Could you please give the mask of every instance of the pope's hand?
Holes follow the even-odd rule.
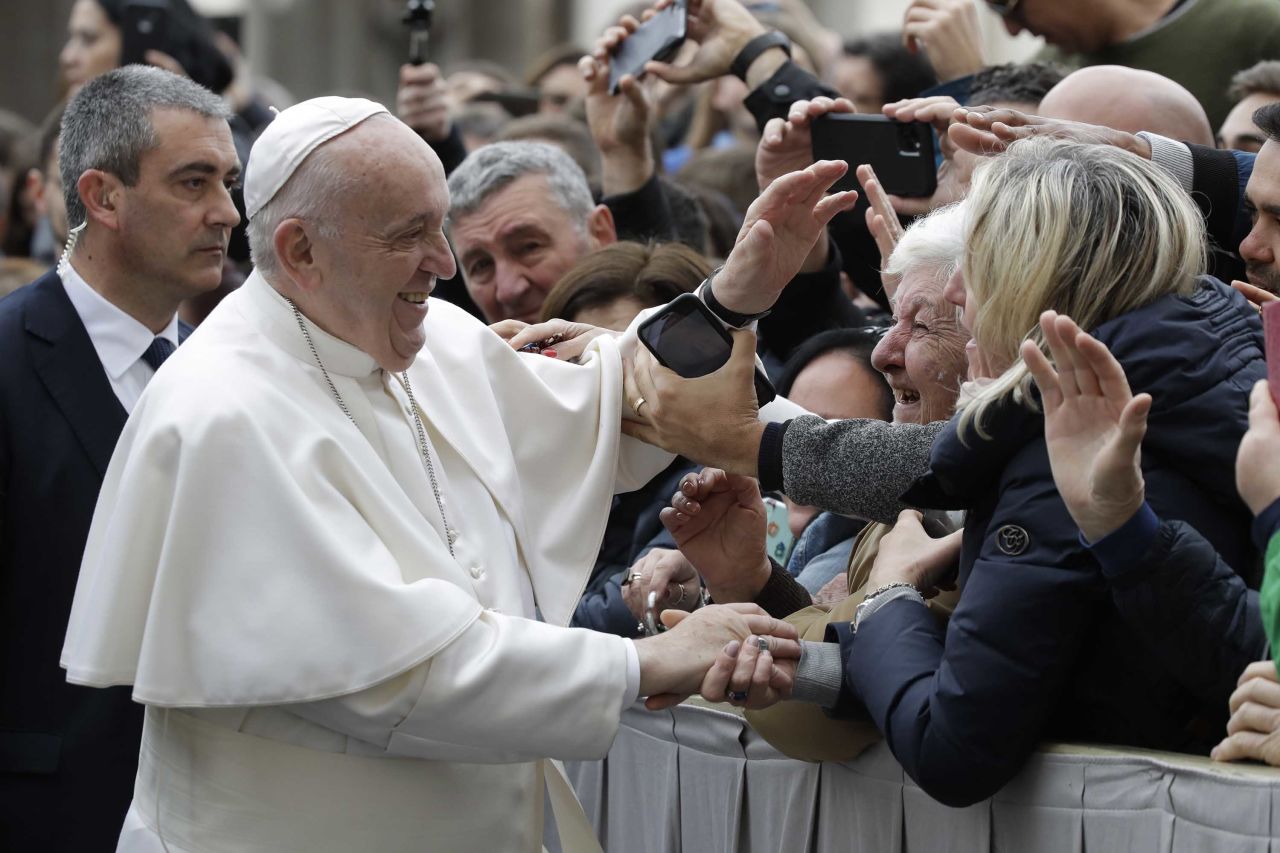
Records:
[[[635,361],[624,368],[624,394],[633,406],[640,400],[645,401],[633,420],[623,420],[623,433],[700,463],[720,468],[733,473],[755,476],[763,425],[758,422],[754,383],[755,357],[755,335],[748,331],[733,331],[733,350],[728,362],[715,372],[695,379],[684,379],[659,364],[644,346],[637,348]]]
[[[757,606],[748,604],[709,605],[690,614],[669,610],[660,615],[670,631],[634,642],[641,666],[640,694],[647,697],[646,706],[654,710],[671,706],[698,691],[721,650],[733,640],[742,641],[753,636],[766,638],[774,660],[798,660],[800,655],[798,635],[794,626],[770,616]]]
[[[1210,754],[1215,761],[1232,761],[1246,759],[1262,761],[1273,766],[1280,766],[1280,681],[1274,661],[1267,660],[1250,664],[1240,678],[1236,689],[1229,700],[1229,707],[1232,715],[1227,726],[1227,736]]]
[[[1041,315],[1040,327],[1052,354],[1056,368],[1032,341],[1023,342],[1022,355],[1040,390],[1044,412],[1045,437],[1055,483],[1067,509],[1088,542],[1097,542],[1132,518],[1143,505],[1145,491],[1139,455],[1152,400],[1149,394],[1132,395],[1123,369],[1104,344],[1082,331],[1070,318],[1048,311]]]
[[[508,320],[493,324],[489,327],[506,340],[513,349],[519,350],[528,345],[546,346],[542,353],[564,361],[577,360],[585,351],[592,340],[602,335],[615,334],[610,330],[581,323],[575,323],[565,320],[553,319],[542,323],[524,324],[520,321]]]
[[[1236,467],[1237,485],[1241,496],[1254,514],[1259,514],[1280,497],[1280,418],[1267,380],[1261,380],[1255,384],[1250,397],[1249,426],[1238,451]]]
[[[680,550],[702,577],[712,598],[719,603],[752,602],[768,582],[772,571],[765,547],[767,515],[757,482],[753,478],[728,474],[721,469],[707,468],[700,472],[685,474],[669,506],[661,511],[660,519],[672,534]]]

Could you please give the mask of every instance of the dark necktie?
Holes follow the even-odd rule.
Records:
[[[156,337],[141,357],[156,372],[164,362],[175,350],[174,344],[161,337]]]

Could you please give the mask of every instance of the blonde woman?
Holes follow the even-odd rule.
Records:
[[[968,254],[947,289],[971,335],[970,363],[987,365],[988,374],[934,443],[929,470],[904,497],[911,506],[968,510],[958,563],[959,604],[944,630],[923,606],[923,597],[952,580],[956,552],[923,533],[916,513],[907,511],[881,543],[865,602],[852,622],[833,624],[827,640],[838,641],[844,683],[830,711],[838,717],[868,713],[905,769],[928,794],[948,805],[965,806],[989,797],[1015,775],[1040,740],[1068,739],[1207,753],[1220,737],[1228,709],[1217,682],[1238,672],[1211,673],[1212,650],[1179,645],[1186,660],[1171,661],[1125,616],[1144,578],[1133,573],[1104,576],[1098,560],[1113,541],[1085,542],[1054,487],[1037,395],[1018,350],[1025,338],[1043,347],[1037,322],[1042,311],[1056,309],[1079,319],[1122,363],[1135,391],[1153,396],[1142,460],[1147,499],[1157,514],[1192,524],[1242,574],[1256,563],[1248,537],[1250,514],[1234,490],[1233,459],[1247,424],[1248,390],[1264,373],[1260,323],[1242,296],[1204,275],[1204,227],[1189,197],[1162,172],[1134,156],[1108,147],[1018,142],[978,174],[967,203]],[[761,663],[753,646],[744,645],[732,660],[723,654],[703,685],[710,699],[722,689],[755,704],[750,675]],[[1107,563],[1138,565],[1145,554],[1108,554]]]

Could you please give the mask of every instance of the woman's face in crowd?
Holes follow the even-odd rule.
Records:
[[[86,82],[101,74],[118,67],[121,55],[121,35],[119,30],[110,20],[101,6],[94,0],[77,0],[72,9],[68,23],[68,39],[60,54],[60,64],[65,78],[73,94]]]
[[[893,421],[903,423],[926,423],[949,418],[953,412],[958,393],[966,372],[965,344],[966,336],[957,323],[954,310],[947,301],[935,270],[925,268],[908,270],[895,295],[895,311],[892,327],[873,352],[872,363],[885,377],[892,389],[895,399]]]

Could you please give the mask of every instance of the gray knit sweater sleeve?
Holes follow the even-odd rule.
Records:
[[[783,437],[782,462],[784,493],[795,502],[833,512],[878,522],[893,523],[902,509],[908,508],[898,499],[927,468],[933,441],[946,425],[944,421],[924,425],[891,423],[867,419],[838,420],[829,422],[815,416],[803,416],[790,422]]]

